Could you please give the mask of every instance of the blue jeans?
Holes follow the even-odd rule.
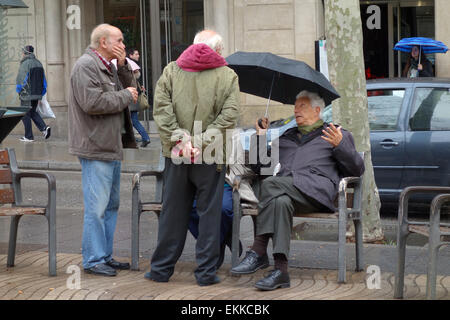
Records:
[[[144,127],[143,127],[138,118],[138,112],[136,111],[132,111],[131,113],[130,111],[132,123],[134,127],[138,132],[141,136],[143,141],[150,141],[150,138]]]
[[[120,201],[120,185],[121,165],[121,161],[99,161],[86,159],[79,157],[82,168],[82,184],[84,200],[84,222],[82,244],[83,267],[87,269],[99,264],[108,262],[112,259],[114,234],[116,226],[118,212]]]

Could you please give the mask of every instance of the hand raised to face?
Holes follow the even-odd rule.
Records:
[[[330,124],[330,125],[327,129],[322,131],[324,135],[323,137],[322,135],[322,139],[330,143],[333,147],[337,147],[342,142],[343,138],[342,130],[340,126],[336,127],[334,124]]]
[[[125,63],[126,56],[126,52],[124,48],[122,46],[118,45],[117,45],[112,48],[112,49],[114,57],[117,59],[118,63],[119,66],[123,66]]]

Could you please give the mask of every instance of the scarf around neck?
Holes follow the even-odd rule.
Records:
[[[311,125],[304,125],[300,126],[299,124],[298,128],[299,132],[303,135],[306,135],[310,133],[323,126],[324,125],[324,121],[322,120],[320,120],[315,123]]]

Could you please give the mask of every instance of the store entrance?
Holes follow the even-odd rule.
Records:
[[[400,1],[361,1],[361,13],[363,29],[364,45],[364,54],[366,69],[366,75],[367,79],[395,77],[401,77],[404,68],[409,57],[408,53],[400,53],[392,49],[398,41],[404,38],[413,37],[425,37],[434,39],[435,35],[435,23],[434,0],[422,0],[420,1],[402,0]],[[426,56],[434,66],[435,54]]]
[[[153,90],[165,66],[172,61],[176,60],[187,47],[192,43],[196,33],[204,28],[204,15],[203,0],[159,0],[155,1],[141,0],[103,0],[104,22],[118,27],[122,30],[127,48],[134,48],[140,51],[141,60],[139,61],[142,68],[142,82],[147,91],[150,101],[153,101]],[[140,115],[141,119],[152,120],[152,109]]]

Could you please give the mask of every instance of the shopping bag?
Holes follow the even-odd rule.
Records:
[[[147,110],[149,108],[149,104],[147,96],[143,91],[139,96],[138,98],[138,102],[141,111]]]
[[[40,116],[44,119],[48,119],[50,118],[55,119],[56,117],[49,104],[46,98],[46,96],[45,94],[39,102],[38,101],[37,111]]]

